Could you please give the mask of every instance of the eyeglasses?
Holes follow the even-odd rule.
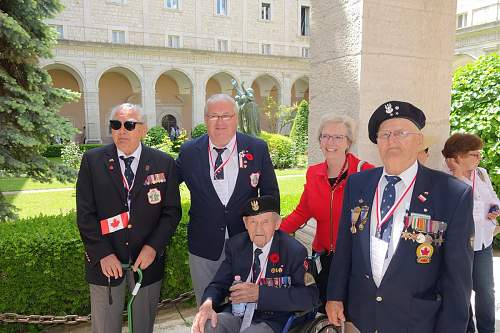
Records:
[[[482,158],[482,154],[480,152],[476,152],[474,153],[469,153],[466,155],[473,157],[477,159],[481,159]]]
[[[136,124],[143,124],[143,122],[133,121],[125,121],[123,124],[124,128],[128,131],[132,131],[136,128]],[[114,130],[119,130],[122,126],[122,122],[121,122],[118,120],[110,120],[109,122],[110,124],[110,128]]]
[[[209,121],[213,121],[214,122],[218,120],[219,119],[223,121],[228,121],[232,119],[235,115],[235,113],[234,113],[230,115],[226,114],[219,115],[213,114],[206,114],[205,116]]]
[[[347,137],[346,135],[336,135],[322,134],[319,136],[319,140],[325,142],[329,142],[331,138],[332,139],[334,143],[340,143],[344,141]]]
[[[382,131],[377,133],[377,139],[382,140],[389,140],[389,139],[391,135],[396,139],[405,139],[410,135],[420,134],[416,132],[412,132],[401,130],[396,130],[394,131]]]

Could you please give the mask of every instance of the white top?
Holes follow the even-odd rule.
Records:
[[[269,242],[262,248],[261,247],[262,252],[259,256],[261,267],[262,272],[261,277],[265,277],[266,276],[267,264],[267,260],[270,250],[271,246],[274,236],[273,236]],[[252,265],[250,268],[250,272],[246,281],[246,282],[250,282],[252,277],[252,268],[254,260],[254,253],[252,256]],[[253,250],[253,254],[258,247],[254,242],[253,246]]]
[[[372,271],[374,280],[377,286],[379,286],[400,240],[400,235],[404,228],[404,219],[406,212],[410,206],[413,190],[413,186],[409,190],[405,197],[393,214],[393,223],[390,244],[388,245],[387,256],[384,260],[383,267],[375,267],[374,262],[382,258],[375,258],[375,253],[372,240],[370,243],[370,257],[372,265]],[[396,197],[394,202],[396,203],[400,198],[417,174],[418,166],[417,160],[415,163],[399,175],[398,176],[402,179],[395,185]],[[378,183],[379,199],[379,206],[372,209],[370,224],[370,239],[375,236],[377,225],[377,214],[376,209],[380,210],[380,205],[382,201],[382,194],[387,183],[388,183],[384,175],[397,176],[388,174],[385,167]],[[374,196],[373,205],[376,205],[375,194]],[[383,215],[379,217],[383,220]]]
[[[461,179],[470,186],[472,186],[474,180],[474,204],[473,215],[475,228],[474,245],[474,251],[478,251],[490,246],[492,244],[494,231],[496,226],[496,221],[487,219],[488,212],[491,206],[496,204],[500,206],[500,201],[494,190],[486,169],[478,167],[471,175],[472,180],[466,179]]]
[[[235,134],[226,146],[220,147],[215,146],[209,138],[210,151],[209,151],[210,177],[211,181],[218,196],[223,205],[226,206],[234,190],[239,170],[238,159],[238,153],[236,141],[236,136]],[[212,148],[227,148],[221,155],[223,164],[229,157],[230,160],[223,166],[224,174],[224,179],[218,180],[214,180],[214,165],[218,155],[216,151]]]
[[[135,183],[136,175],[139,162],[142,150],[142,144],[139,144],[138,148],[130,155],[127,155],[119,149],[117,147],[117,153],[120,165],[120,167],[123,179],[127,179],[125,177],[125,163],[120,157],[122,156],[126,158],[132,156],[134,157],[133,162],[132,160],[131,167],[132,171],[134,174],[134,181],[130,189],[131,190]],[[130,198],[127,194],[127,199],[128,203],[129,211],[131,206]]]

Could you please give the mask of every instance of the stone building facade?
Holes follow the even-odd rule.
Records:
[[[265,97],[271,96],[279,103],[289,105],[309,97],[309,27],[311,5],[309,0],[257,0],[62,0],[65,8],[58,16],[47,21],[58,31],[58,43],[54,51],[54,58],[42,61],[42,66],[48,70],[56,87],[62,87],[81,92],[82,96],[78,102],[65,105],[61,111],[81,132],[75,139],[80,142],[110,142],[108,120],[110,108],[120,103],[129,102],[143,104],[149,126],[163,125],[166,129],[175,124],[188,130],[203,121],[203,109],[206,98],[215,93],[222,92],[234,95],[232,80],[254,89],[257,103],[262,106]],[[268,126],[265,117],[261,117],[262,128]]]

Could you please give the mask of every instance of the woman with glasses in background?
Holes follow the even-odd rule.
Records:
[[[493,268],[492,245],[496,223],[496,219],[500,214],[499,206],[500,202],[493,188],[487,172],[484,168],[479,167],[483,142],[477,135],[460,133],[455,133],[446,142],[442,153],[446,159],[447,171],[471,186],[473,191],[474,203],[473,215],[475,226],[475,236],[473,242],[474,255],[473,270],[473,289],[475,293],[475,309],[477,329],[479,333],[493,333],[495,329],[495,301]],[[472,308],[471,306],[467,333],[475,332]]]
[[[293,233],[313,217],[317,222],[316,231],[312,245],[313,252],[320,254],[321,268],[317,283],[323,305],[320,311],[324,312],[324,305],[326,301],[326,290],[331,261],[334,254],[342,208],[344,186],[349,175],[364,170],[373,168],[373,165],[363,161],[348,151],[354,142],[355,132],[355,121],[347,116],[328,115],[321,120],[318,132],[318,138],[325,161],[311,166],[306,171],[306,183],[299,203],[293,212],[282,221],[280,229],[288,233]]]

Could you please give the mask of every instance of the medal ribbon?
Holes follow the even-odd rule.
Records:
[[[221,168],[222,170],[225,165],[230,159],[232,155],[235,150],[237,144],[236,140],[229,156],[218,168],[214,170],[214,174],[217,174],[219,171]],[[216,168],[215,167],[215,163],[213,161],[210,146],[210,142],[208,145],[208,151],[210,159],[210,164],[212,165],[212,169]]]
[[[413,186],[416,180],[416,174],[408,187],[400,198],[392,207],[385,216],[382,221],[380,220],[379,191],[379,186],[377,186],[376,193],[376,204],[377,210],[376,208],[377,213],[376,216],[377,222],[377,226],[376,230],[380,232],[381,228],[393,214],[394,212],[408,193],[409,191]]]

